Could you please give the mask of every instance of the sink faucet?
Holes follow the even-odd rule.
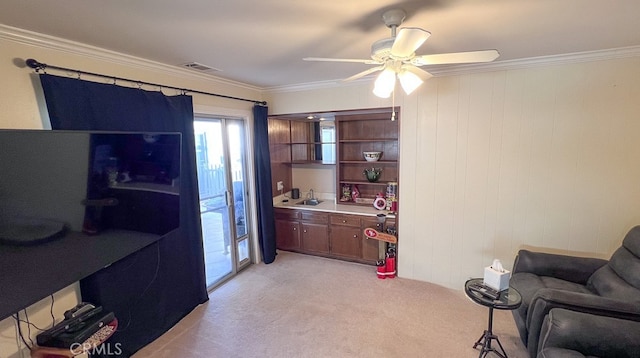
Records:
[[[313,199],[311,200],[315,199],[314,197],[314,193],[313,189],[310,189],[309,191],[309,195],[310,199]]]

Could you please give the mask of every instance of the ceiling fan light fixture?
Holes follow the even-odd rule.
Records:
[[[409,95],[416,89],[424,82],[419,76],[407,70],[404,70],[398,73],[398,78],[403,89],[406,94]]]
[[[432,77],[432,74],[424,70],[411,65],[403,65],[400,69],[398,76],[400,82],[403,89],[408,96],[410,94],[428,79]]]
[[[379,74],[374,84],[373,92],[377,97],[384,98],[389,98],[395,86],[395,81],[396,73],[392,69],[387,67]]]
[[[386,26],[391,29],[391,36],[374,42],[371,46],[370,60],[362,59],[334,58],[321,58],[315,57],[303,58],[308,61],[319,61],[361,63],[376,66],[360,72],[342,81],[352,81],[369,75],[378,71],[382,71],[375,80],[373,92],[377,97],[388,98],[394,92],[396,75],[404,91],[408,95],[415,91],[424,82],[433,75],[419,67],[429,65],[459,64],[485,62],[490,62],[496,59],[500,54],[496,49],[474,51],[425,55],[415,55],[417,51],[431,35],[429,31],[419,28],[412,27],[398,28],[407,16],[403,9],[390,9],[383,14],[383,20]]]

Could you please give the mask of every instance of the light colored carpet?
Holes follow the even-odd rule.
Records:
[[[429,283],[399,278],[381,280],[376,278],[375,267],[279,251],[276,261],[269,265],[261,264],[253,265],[211,293],[209,302],[197,308],[166,334],[137,353],[133,358],[160,357],[422,357],[478,357],[479,351],[472,348],[473,344],[482,334],[487,325],[488,309],[469,300],[462,290],[453,290]],[[520,341],[510,312],[496,310],[494,316],[494,330],[510,358],[526,357],[526,350]]]

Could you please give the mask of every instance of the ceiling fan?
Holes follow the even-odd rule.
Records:
[[[397,76],[406,94],[410,94],[432,75],[419,67],[431,65],[491,62],[499,56],[499,52],[494,49],[477,51],[423,55],[416,55],[415,51],[427,40],[431,33],[419,28],[402,28],[397,32],[398,27],[406,17],[406,13],[400,9],[393,9],[385,12],[382,16],[385,25],[391,29],[391,37],[379,40],[373,43],[371,47],[371,59],[351,59],[307,57],[302,60],[311,61],[352,62],[376,66],[345,79],[342,81],[350,81],[360,78],[378,71],[382,71],[376,80],[373,93],[382,98],[388,98],[395,87],[395,80]]]

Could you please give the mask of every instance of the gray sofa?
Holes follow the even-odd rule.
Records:
[[[573,358],[596,357],[635,358],[640,357],[640,322],[575,311],[559,308],[553,308],[545,317],[541,331],[537,358]]]
[[[521,338],[528,350],[530,357],[537,357],[543,323],[552,309],[557,308],[628,320],[640,321],[640,226],[636,226],[627,233],[620,248],[616,250],[609,260],[532,252],[527,250],[520,250],[515,260],[510,285],[519,291],[522,296],[522,305],[512,312]],[[576,334],[587,334],[591,328],[587,326]]]

